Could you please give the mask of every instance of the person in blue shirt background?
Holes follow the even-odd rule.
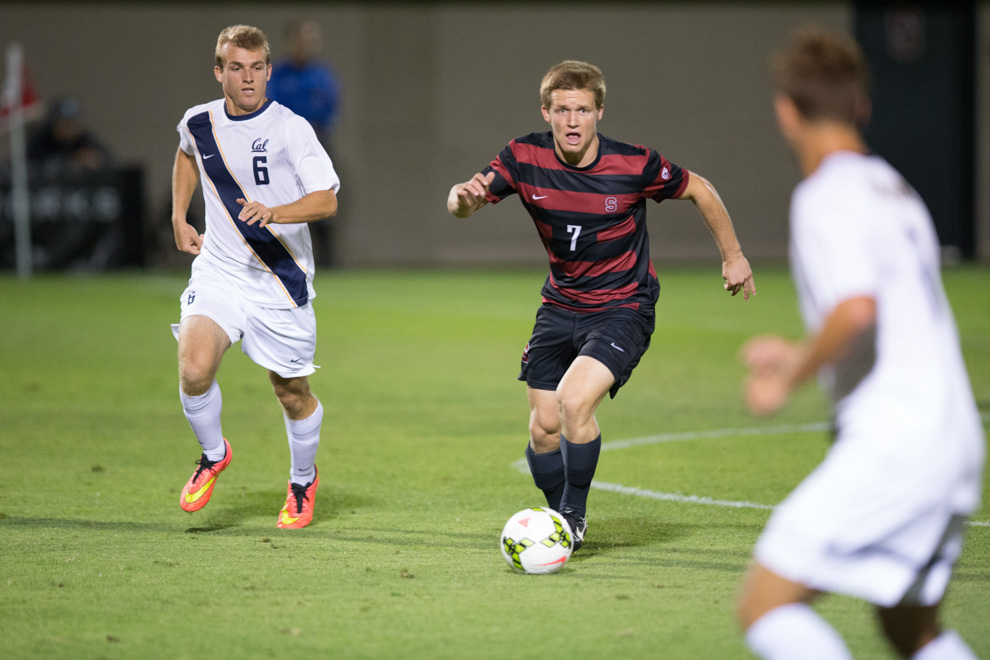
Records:
[[[320,22],[310,19],[303,19],[290,22],[287,27],[288,57],[274,64],[268,88],[268,96],[306,119],[312,126],[320,142],[329,154],[334,157],[331,141],[332,132],[339,108],[339,83],[330,65],[321,59],[322,39]],[[332,252],[332,227],[329,218],[310,224],[315,260],[319,266],[331,266],[333,261]]]

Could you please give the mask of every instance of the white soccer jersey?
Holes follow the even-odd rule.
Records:
[[[339,179],[328,156],[306,120],[274,101],[268,101],[256,112],[241,116],[229,116],[223,99],[189,108],[178,126],[181,151],[197,157],[206,209],[206,229],[203,247],[193,264],[193,271],[210,265],[252,302],[262,307],[285,308],[306,305],[315,295],[312,285],[314,266],[309,228],[305,223],[250,225],[236,219],[242,207],[235,200],[258,201],[269,207],[291,203],[314,191],[339,189]]]
[[[810,332],[817,333],[838,302],[867,295],[877,302],[876,333],[822,377],[834,400],[838,436],[823,462],[776,508],[756,547],[756,561],[778,574],[813,589],[856,596],[886,608],[900,604],[932,606],[941,600],[961,550],[963,521],[980,503],[984,454],[983,430],[958,344],[955,323],[942,287],[939,269],[939,247],[930,216],[918,196],[883,158],[841,151],[828,156],[796,189],[791,204],[791,259],[804,318]]]
[[[818,332],[829,313],[843,300],[866,294],[877,301],[876,340],[823,374],[823,384],[832,394],[840,434],[854,435],[857,442],[875,443],[876,456],[899,461],[903,478],[949,492],[952,484],[982,467],[985,441],[982,426],[960,350],[954,318],[943,290],[940,274],[939,244],[930,215],[918,195],[886,161],[879,157],[841,151],[828,156],[795,190],[791,208],[791,261],[805,323],[811,332]],[[954,491],[952,507],[961,514],[971,512],[979,502],[978,478],[974,488]]]

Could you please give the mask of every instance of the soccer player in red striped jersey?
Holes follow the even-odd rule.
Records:
[[[533,334],[523,354],[520,379],[526,382],[530,409],[530,440],[526,454],[535,483],[545,494],[549,506],[565,515],[576,536],[575,550],[582,544],[586,527],[586,503],[601,447],[601,433],[594,413],[607,394],[615,396],[649,346],[659,285],[650,257],[646,221],[646,200],[680,199],[693,202],[709,228],[722,255],[724,288],[734,296],[755,294],[753,274],[736,237],[728,212],[713,186],[705,178],[672,164],[652,149],[615,141],[596,132],[604,111],[605,81],[599,68],[583,62],[565,61],[551,68],[541,83],[541,111],[551,130],[514,139],[489,165],[466,182],[453,185],[446,203],[451,214],[466,219],[483,206],[517,193],[534,222],[550,260],[550,273],[544,285]]]

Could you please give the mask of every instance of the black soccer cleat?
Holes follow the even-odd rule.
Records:
[[[577,512],[571,509],[566,509],[560,512],[567,522],[571,529],[573,538],[573,548],[572,552],[579,550],[583,544],[583,540],[587,529],[587,523],[586,518],[577,514]]]

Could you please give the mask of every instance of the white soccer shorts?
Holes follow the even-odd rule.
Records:
[[[776,508],[757,544],[754,556],[758,563],[787,579],[819,591],[850,595],[886,608],[900,604],[930,606],[942,600],[954,565],[961,552],[966,516],[973,511],[968,503],[978,501],[982,481],[979,466],[966,467],[961,463],[954,479],[948,478],[949,470],[934,474],[927,480],[917,478],[924,465],[917,457],[907,458],[910,447],[888,453],[871,438],[851,435],[840,439],[823,462]],[[913,463],[913,475],[906,478],[904,460]]]
[[[203,271],[194,274],[182,295],[180,323],[171,325],[173,333],[177,340],[181,322],[190,316],[201,315],[212,319],[226,332],[232,344],[240,340],[242,350],[253,362],[286,378],[309,376],[318,368],[314,363],[316,338],[316,322],[311,303],[299,308],[280,309],[262,308],[247,301],[227,284]]]

